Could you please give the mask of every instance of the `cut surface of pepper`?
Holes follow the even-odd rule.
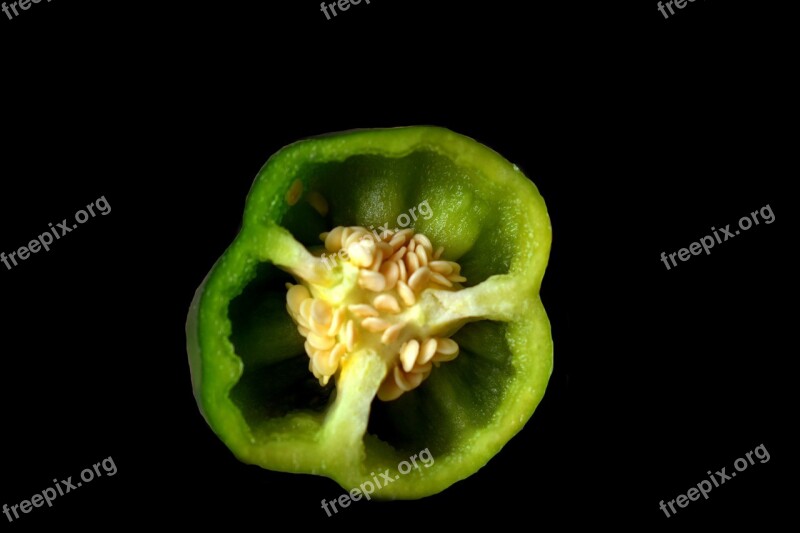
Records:
[[[208,424],[239,460],[273,470],[328,476],[349,490],[427,449],[436,461],[427,468],[413,468],[372,495],[375,499],[411,499],[435,494],[478,471],[526,424],[542,398],[552,370],[553,352],[550,324],[538,293],[549,257],[551,230],[545,203],[535,186],[517,167],[492,150],[467,137],[436,127],[408,127],[343,132],[300,141],[277,151],[261,169],[248,196],[241,230],[197,290],[187,318],[187,349],[195,398]]]

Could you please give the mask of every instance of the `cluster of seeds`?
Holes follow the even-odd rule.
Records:
[[[460,275],[460,264],[440,259],[444,250],[440,247],[434,252],[431,242],[425,235],[406,229],[394,233],[386,232],[381,236],[362,227],[338,227],[320,235],[328,252],[334,253],[344,250],[348,262],[358,268],[358,284],[365,296],[357,302],[335,307],[320,298],[314,298],[304,285],[287,284],[287,310],[298,325],[298,331],[306,338],[305,349],[310,359],[309,369],[324,386],[338,370],[344,358],[371,335],[398,358],[377,393],[381,400],[390,401],[419,386],[430,373],[433,365],[456,359],[459,347],[452,339],[430,337],[422,339],[411,338],[403,310],[415,305],[420,294],[427,288],[455,290],[467,279]]]

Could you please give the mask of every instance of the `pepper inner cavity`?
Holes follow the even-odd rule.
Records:
[[[456,359],[460,348],[449,336],[453,328],[427,323],[425,311],[420,304],[420,297],[426,289],[459,291],[464,281],[459,263],[441,259],[444,250],[441,246],[435,250],[428,237],[409,228],[395,232],[385,231],[380,235],[361,226],[345,227],[339,226],[319,235],[329,256],[320,252],[326,267],[342,271],[338,286],[332,289],[302,278],[293,272],[302,282],[298,284],[287,283],[286,308],[305,340],[305,350],[309,358],[309,369],[323,386],[338,375],[341,368],[357,350],[370,349],[381,355],[387,363],[388,372],[376,394],[381,401],[391,401],[416,388],[429,376],[434,366]]]

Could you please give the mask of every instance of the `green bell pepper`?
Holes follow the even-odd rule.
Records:
[[[436,463],[412,470],[373,494],[378,499],[414,499],[437,493],[480,469],[525,425],[543,396],[552,368],[552,344],[549,322],[538,293],[549,256],[551,227],[544,200],[524,173],[495,152],[472,139],[438,127],[407,127],[343,132],[300,141],[277,151],[258,173],[246,202],[241,231],[198,288],[187,318],[187,344],[194,395],[208,424],[241,461],[273,470],[327,476],[348,490],[426,449]]]

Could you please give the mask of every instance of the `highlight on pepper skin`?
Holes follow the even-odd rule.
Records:
[[[470,138],[433,126],[340,132],[297,142],[278,151],[259,172],[247,200],[241,232],[215,265],[196,293],[187,322],[187,342],[194,393],[205,420],[239,459],[267,469],[327,476],[348,490],[423,448],[438,458],[429,469],[414,470],[382,489],[376,499],[413,499],[435,494],[482,468],[528,421],[542,397],[552,370],[552,343],[549,322],[538,294],[549,255],[551,228],[543,198],[517,166]]]

